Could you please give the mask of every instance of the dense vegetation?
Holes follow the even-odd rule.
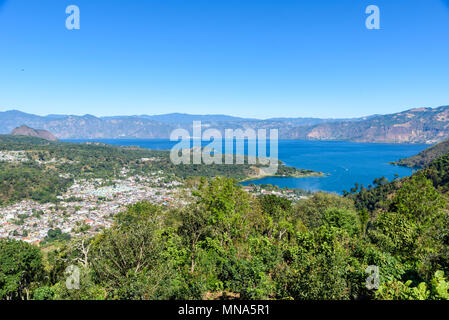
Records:
[[[449,299],[449,223],[445,198],[423,174],[419,174],[402,182],[397,190],[385,204],[387,209],[379,209],[367,215],[364,210],[358,210],[351,198],[317,192],[307,200],[293,203],[286,199],[272,195],[254,196],[246,192],[233,180],[220,177],[211,180],[203,179],[194,192],[191,204],[179,210],[169,210],[147,203],[139,203],[117,215],[113,227],[92,238],[56,242],[41,253],[35,247],[17,242],[1,240],[0,261],[0,271],[0,293],[2,298],[17,299],[27,297],[35,299],[205,299],[228,298],[255,299]],[[365,271],[369,265],[378,266],[380,271],[380,290],[368,290],[365,285],[368,275]],[[78,290],[67,289],[67,267],[72,265],[79,267],[80,285]]]
[[[8,163],[0,162],[0,206],[6,204],[13,203],[25,199],[31,199],[40,202],[57,202],[56,196],[63,192],[72,184],[73,180],[60,177],[56,170],[50,170],[33,163],[12,164]]]
[[[67,299],[334,299],[342,300],[385,299],[449,299],[449,218],[447,193],[449,189],[449,154],[438,159],[411,177],[390,182],[384,178],[376,179],[371,187],[357,185],[343,196],[323,193],[312,194],[306,199],[294,203],[285,198],[272,195],[255,196],[244,191],[236,181],[227,177],[201,178],[192,191],[192,198],[189,204],[179,209],[169,209],[144,202],[135,204],[116,216],[114,226],[93,237],[70,239],[59,230],[51,230],[42,248],[15,241],[0,240],[0,299],[34,299],[38,300]],[[379,267],[379,287],[375,290],[366,286],[369,275],[366,271],[368,266]],[[79,275],[79,289],[73,281]]]

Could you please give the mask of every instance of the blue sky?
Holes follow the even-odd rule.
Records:
[[[281,117],[352,117],[396,112],[415,107],[435,107],[449,104],[449,0],[313,0],[308,1],[290,0],[59,0],[0,0],[0,111],[14,109],[37,114],[92,114],[98,116],[171,113],[176,112],[202,114],[216,113],[258,118]],[[81,30],[70,31],[65,28],[65,8],[72,4],[79,5],[81,12]],[[379,5],[381,12],[381,30],[366,30],[365,25],[365,8],[371,4]]]

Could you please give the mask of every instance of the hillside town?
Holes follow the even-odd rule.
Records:
[[[135,159],[147,167],[154,165],[156,169],[135,172],[128,165],[122,164],[121,169],[113,169],[113,175],[109,177],[89,177],[75,170],[66,169],[80,164],[80,160],[71,160],[55,153],[46,157],[35,151],[18,149],[14,151],[0,150],[0,164],[13,166],[7,168],[36,166],[41,174],[49,170],[56,173],[55,178],[70,182],[65,190],[50,201],[39,201],[29,196],[3,204],[0,208],[0,238],[14,239],[38,245],[46,241],[50,233],[56,232],[66,238],[74,238],[84,236],[92,236],[109,227],[113,224],[115,215],[126,210],[129,206],[143,201],[147,201],[154,204],[173,208],[183,206],[189,201],[190,189],[178,178],[160,169],[161,158],[151,156]],[[307,199],[308,193],[302,190],[282,189],[269,185],[256,185],[243,186],[244,190],[258,196],[270,194],[285,197],[292,201]],[[28,175],[28,169],[22,170],[19,175]],[[42,180],[42,176],[38,175],[38,180]],[[11,193],[6,188],[4,193]],[[42,188],[49,188],[47,184]]]
[[[47,236],[49,231],[59,229],[63,233],[75,237],[85,235],[94,235],[111,226],[115,215],[124,210],[130,205],[143,201],[147,201],[158,205],[175,207],[185,204],[180,196],[182,183],[177,181],[165,182],[163,171],[152,173],[149,177],[139,176],[126,177],[127,170],[123,169],[121,173],[124,178],[108,182],[101,179],[85,180],[76,180],[64,195],[57,197],[61,201],[57,204],[49,203],[41,203],[27,199],[0,209],[0,238],[7,238],[37,244],[41,243]],[[297,201],[308,198],[297,190],[280,189],[270,186],[246,186],[243,190],[258,195],[270,194],[285,197],[293,201]],[[16,153],[14,158],[17,162],[20,153]]]
[[[26,156],[25,152],[21,151],[0,151],[0,162],[24,162],[28,161],[28,158]]]
[[[112,224],[114,215],[124,210],[128,206],[141,201],[148,201],[155,204],[166,206],[176,205],[175,200],[179,198],[174,196],[179,192],[180,182],[176,181],[165,183],[161,174],[155,174],[149,177],[135,176],[120,180],[116,180],[104,186],[104,180],[98,179],[89,181],[85,180],[76,181],[64,195],[58,197],[60,201],[58,204],[49,203],[41,204],[35,201],[25,200],[6,207],[0,208],[0,238],[8,238],[38,244],[45,239],[49,231],[59,229],[64,233],[74,237],[84,234],[93,235]]]

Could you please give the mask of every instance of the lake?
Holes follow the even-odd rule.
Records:
[[[286,165],[304,169],[309,169],[330,174],[329,176],[320,178],[279,178],[275,177],[246,182],[242,185],[247,185],[252,183],[259,184],[272,184],[280,187],[297,188],[313,191],[319,191],[333,192],[341,194],[343,190],[350,190],[356,182],[367,186],[372,183],[375,178],[385,177],[391,180],[397,175],[401,177],[412,175],[411,169],[390,165],[389,163],[403,158],[412,156],[429,147],[429,145],[419,144],[410,145],[400,144],[380,144],[356,143],[337,141],[317,141],[279,140],[279,157]],[[99,139],[97,140],[69,140],[73,142],[81,142],[92,141],[115,145],[130,146],[138,146],[144,148],[159,150],[169,150],[177,143],[159,139],[150,140],[112,139]]]

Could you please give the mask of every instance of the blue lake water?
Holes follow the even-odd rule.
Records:
[[[279,159],[289,166],[323,172],[331,174],[327,177],[319,178],[266,178],[255,181],[245,182],[244,186],[251,183],[262,184],[272,184],[281,187],[298,188],[313,191],[323,191],[340,193],[353,187],[356,182],[367,186],[372,183],[375,178],[384,177],[393,180],[396,174],[402,177],[412,175],[412,170],[391,165],[388,163],[407,157],[412,156],[429,147],[428,145],[377,144],[342,142],[283,140],[279,140]],[[115,145],[134,146],[157,150],[169,150],[177,143],[166,140],[138,140],[100,139],[98,140],[69,140],[75,142],[92,141]]]

